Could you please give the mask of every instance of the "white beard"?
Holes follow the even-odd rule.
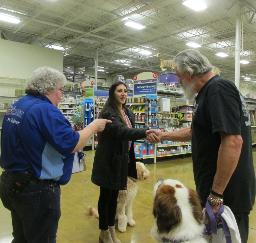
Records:
[[[195,97],[196,93],[192,88],[192,87],[181,85],[182,89],[183,89],[184,95],[188,101],[192,101]]]

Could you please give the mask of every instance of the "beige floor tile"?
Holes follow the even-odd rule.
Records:
[[[69,184],[62,187],[62,214],[59,225],[57,243],[94,243],[98,242],[98,219],[88,215],[88,207],[92,206],[97,208],[97,203],[99,191],[97,186],[93,185],[90,180],[93,154],[90,150],[87,154],[87,169],[86,171],[74,174]],[[150,237],[150,231],[153,222],[152,209],[153,198],[152,197],[152,191],[154,183],[160,178],[174,178],[179,180],[189,187],[194,188],[191,159],[189,156],[188,158],[157,162],[157,164],[153,164],[147,165],[151,173],[151,175],[149,179],[139,183],[139,191],[134,204],[134,217],[136,221],[136,227],[128,227],[127,232],[123,233],[118,233],[118,237],[122,240],[122,243],[152,243],[156,242]],[[9,212],[0,203],[0,243],[9,243],[11,234],[11,220]],[[256,211],[255,207],[250,216],[250,233],[248,243],[256,243]],[[254,151],[254,158],[256,158],[256,154]]]

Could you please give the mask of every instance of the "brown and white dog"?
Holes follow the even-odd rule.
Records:
[[[153,213],[155,220],[154,226],[152,227],[151,232],[152,236],[159,242],[180,243],[208,243],[203,236],[204,225],[202,209],[199,198],[197,194],[194,190],[186,188],[180,181],[169,179],[159,181],[155,184],[154,189],[154,198]]]
[[[120,190],[119,193],[117,203],[116,217],[117,221],[117,227],[120,232],[125,232],[128,225],[133,227],[136,223],[133,217],[133,202],[136,196],[138,191],[138,187],[137,180],[136,180],[132,178],[128,177],[127,182],[127,190]],[[149,170],[148,170],[144,164],[140,162],[136,162],[136,164],[137,176],[138,180],[144,180],[148,178],[150,174]]]

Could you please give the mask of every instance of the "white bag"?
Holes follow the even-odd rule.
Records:
[[[241,239],[238,227],[236,221],[236,220],[231,210],[228,206],[225,206],[225,205],[221,207],[219,213],[216,215],[213,214],[212,209],[208,202],[207,201],[205,212],[209,218],[209,222],[206,226],[206,238],[209,242],[210,243],[241,243]]]

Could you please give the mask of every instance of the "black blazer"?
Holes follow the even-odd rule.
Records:
[[[99,134],[98,138],[99,138],[98,144],[95,155],[91,179],[93,183],[99,186],[113,190],[117,190],[126,189],[127,185],[127,176],[131,176],[137,178],[135,157],[133,141],[130,148],[128,152],[128,141],[131,141],[144,138],[146,137],[146,129],[128,128],[121,119],[117,112],[111,107],[108,107],[101,115],[101,117],[112,120],[112,123],[107,125],[103,132]],[[125,108],[125,112],[129,118],[133,127],[135,122],[133,113],[127,108]]]

